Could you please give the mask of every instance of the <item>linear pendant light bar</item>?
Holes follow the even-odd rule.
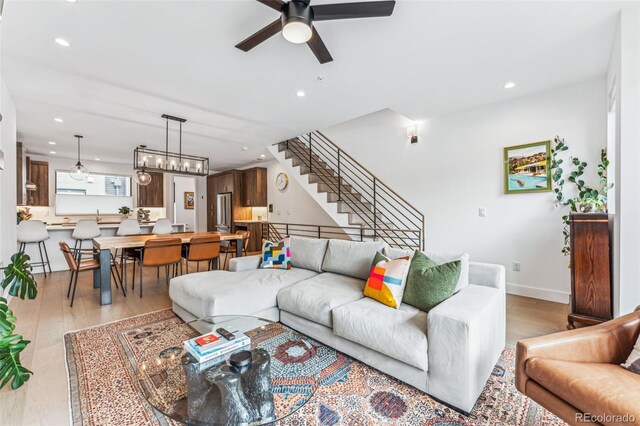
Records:
[[[201,176],[208,176],[209,168],[209,158],[182,153],[182,124],[188,120],[163,113],[162,117],[166,120],[165,134],[166,132],[165,151],[148,148],[142,144],[134,149],[134,170],[151,171],[166,173]],[[178,153],[169,151],[169,120],[179,122],[179,149]]]

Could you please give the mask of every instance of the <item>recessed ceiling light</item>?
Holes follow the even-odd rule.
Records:
[[[296,96],[301,97],[305,97],[306,95],[306,93],[305,92],[300,90],[296,92]]]
[[[76,0],[65,0],[66,2],[71,3],[75,3],[78,1]]]
[[[53,141],[49,141],[48,144],[51,145],[56,145],[56,142]]]
[[[267,156],[265,154],[261,154],[260,157],[260,158],[264,158]]]
[[[101,159],[99,158],[94,158],[95,161],[101,161]]]
[[[516,86],[516,83],[514,82],[507,82],[504,86],[505,89],[510,89]]]
[[[59,123],[63,123],[63,119],[59,118],[54,118],[54,122],[55,121]]]
[[[54,41],[59,45],[65,47],[70,47],[71,45],[68,41],[62,38],[55,38]]]
[[[248,147],[247,146],[243,146],[242,149],[242,151],[247,151],[248,149]]]
[[[56,151],[51,151],[48,153],[52,154],[56,154]]]

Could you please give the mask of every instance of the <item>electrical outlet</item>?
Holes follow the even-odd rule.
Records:
[[[521,269],[521,263],[519,261],[515,261],[512,263],[512,267],[513,271],[519,272]]]
[[[485,217],[487,216],[487,212],[486,208],[479,208],[478,213],[479,217]]]

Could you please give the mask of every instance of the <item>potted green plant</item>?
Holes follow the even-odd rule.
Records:
[[[20,354],[30,342],[18,334],[14,334],[16,319],[9,307],[7,299],[0,297],[0,389],[11,381],[11,389],[17,389],[25,383],[33,373],[22,365],[20,359]],[[11,258],[11,262],[7,267],[1,268],[5,274],[0,284],[3,290],[9,287],[8,294],[14,297],[33,299],[37,296],[37,284],[32,273],[32,267],[29,263],[30,257],[23,252],[17,252]]]
[[[570,150],[563,138],[556,136],[552,152],[551,164],[552,176],[555,186],[554,190],[556,199],[556,207],[569,207],[569,214],[562,215],[563,226],[564,245],[561,251],[565,255],[570,255],[570,213],[582,213],[607,212],[607,193],[614,185],[607,180],[607,170],[609,163],[606,149],[601,149],[600,162],[597,166],[598,185],[594,187],[588,186],[583,177],[588,164],[577,157],[570,157],[570,170],[565,173],[563,166],[564,160],[559,157],[559,153]],[[566,184],[572,184],[575,188],[571,195],[567,194]]]
[[[119,213],[123,215],[126,218],[130,215],[132,211],[129,207],[125,206],[123,206],[118,209]]]

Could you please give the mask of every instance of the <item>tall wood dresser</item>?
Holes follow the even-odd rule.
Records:
[[[613,319],[611,265],[610,236],[610,221],[607,213],[574,213],[570,217],[571,251],[571,310],[568,316],[568,329],[575,328],[574,321],[592,325]]]

